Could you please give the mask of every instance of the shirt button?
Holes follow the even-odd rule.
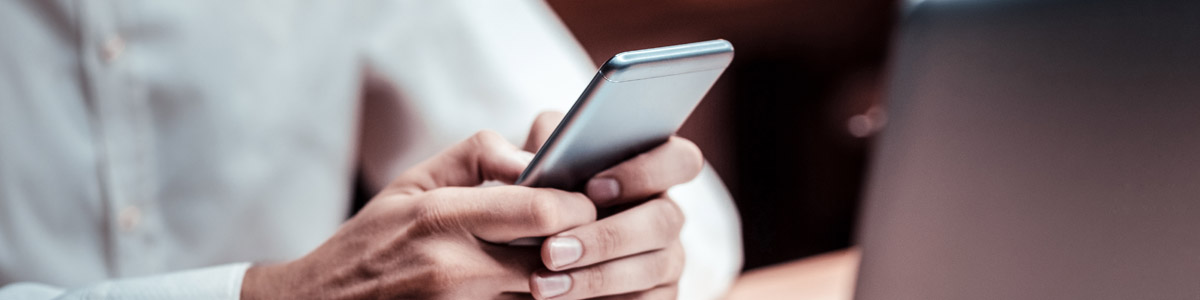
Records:
[[[119,213],[117,222],[120,229],[127,232],[135,229],[139,224],[142,218],[140,209],[135,206],[128,206],[121,210]]]
[[[107,62],[113,61],[120,57],[123,52],[125,47],[125,43],[123,39],[119,36],[112,36],[103,42],[100,49],[100,55],[103,60]]]

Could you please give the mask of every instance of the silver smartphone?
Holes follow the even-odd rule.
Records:
[[[603,65],[518,179],[517,185],[554,188],[573,191],[582,191],[585,184],[594,175],[621,162],[662,144],[677,131],[730,63],[734,53],[732,45],[723,39],[625,52],[615,55]]]

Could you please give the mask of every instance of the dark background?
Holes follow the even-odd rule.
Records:
[[[747,270],[850,246],[871,136],[859,137],[847,129],[851,118],[880,103],[882,70],[891,29],[897,10],[894,1],[868,0],[819,1],[813,0],[613,0],[599,1],[553,0],[548,2],[599,66],[609,56],[623,51],[720,38],[732,41],[737,52],[733,63],[679,134],[693,140],[704,150],[707,160],[722,176],[736,200],[742,218]]]

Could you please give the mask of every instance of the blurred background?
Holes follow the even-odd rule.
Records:
[[[878,106],[882,90],[882,72],[897,5],[895,1],[871,0],[818,1],[814,0],[619,0],[597,1],[552,0],[548,2],[598,65],[617,52],[720,38],[730,40],[736,48],[736,59],[679,133],[699,144],[712,166],[720,173],[737,202],[742,220],[747,270],[847,247],[852,239],[871,136],[887,120]]]

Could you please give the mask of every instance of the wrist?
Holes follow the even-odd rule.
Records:
[[[288,274],[282,269],[286,268],[286,264],[281,263],[279,264],[256,264],[248,268],[244,276],[241,291],[240,299],[245,300],[272,299],[291,298],[286,296],[291,289],[288,287],[290,282],[284,275]]]

